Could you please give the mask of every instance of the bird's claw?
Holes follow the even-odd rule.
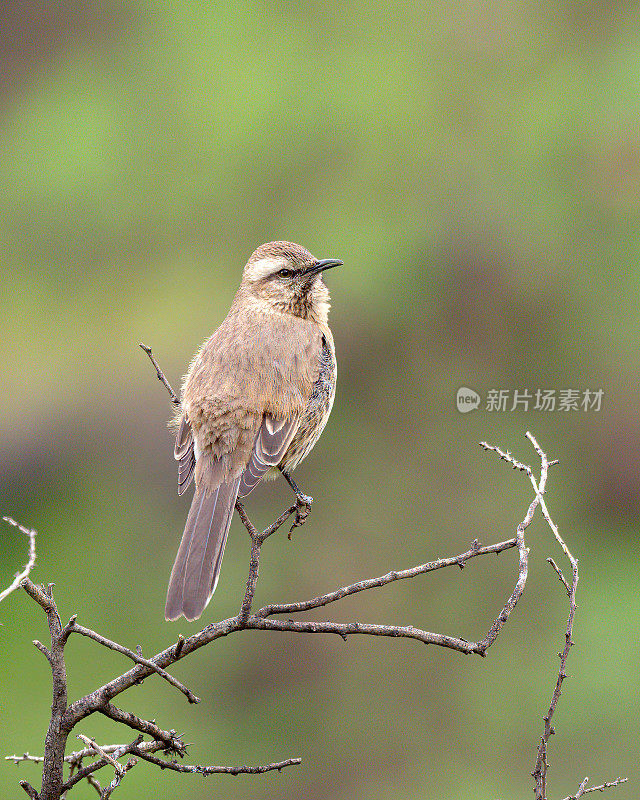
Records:
[[[288,534],[288,539],[291,540],[294,529],[303,525],[310,513],[313,501],[313,498],[309,496],[300,494],[301,495],[296,495],[296,514],[294,523],[292,525]]]

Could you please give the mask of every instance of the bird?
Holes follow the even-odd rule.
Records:
[[[333,336],[327,322],[331,296],[322,277],[327,270],[345,263],[337,258],[316,259],[304,246],[286,241],[274,241],[260,245],[249,258],[243,270],[241,282],[226,318],[197,352],[184,379],[180,403],[173,424],[177,431],[174,452],[178,465],[178,495],[182,495],[195,480],[194,495],[168,585],[164,618],[174,621],[183,615],[189,622],[199,618],[210,601],[218,581],[225,546],[237,498],[245,498],[261,480],[282,474],[297,495],[297,513],[294,527],[302,523],[310,510],[311,499],[302,494],[289,474],[312,450],[327,423],[335,398],[337,366]]]

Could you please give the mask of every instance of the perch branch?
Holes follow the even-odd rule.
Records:
[[[498,553],[517,546],[516,538],[483,547],[476,539],[469,550],[457,556],[440,559],[404,570],[390,572],[382,576],[361,581],[348,586],[342,587],[332,592],[304,601],[293,603],[270,604],[263,607],[256,612],[256,616],[264,618],[277,614],[285,614],[303,612],[330,604],[350,595],[373,588],[385,586],[395,581],[409,578],[445,567],[457,565],[462,568],[467,561],[476,556],[491,553]]]
[[[65,716],[65,725],[70,729],[82,719],[94,712],[98,711],[139,731],[164,740],[170,734],[149,728],[149,723],[111,705],[110,700],[155,672],[157,667],[164,669],[211,642],[242,629],[283,630],[300,633],[332,633],[344,637],[353,634],[414,638],[424,642],[452,648],[464,653],[476,652],[482,654],[495,637],[489,642],[473,643],[458,638],[431,633],[412,627],[386,626],[356,623],[332,623],[300,622],[265,619],[268,611],[272,615],[279,606],[270,605],[256,614],[245,617],[242,612],[235,617],[211,624],[192,636],[185,638],[149,659],[155,667],[138,663],[132,669],[70,705]],[[473,545],[471,549],[455,557],[430,563],[433,569],[448,566],[458,565],[477,555],[497,553],[515,546],[515,539],[484,547]],[[367,582],[361,582],[303,603],[312,607],[325,604],[369,587]],[[292,510],[288,510],[260,535],[253,527],[253,535],[260,539],[265,533],[269,535],[282,525]],[[429,570],[423,565],[413,570],[398,572],[398,577],[412,577]],[[252,579],[245,599],[252,600],[254,588]],[[372,585],[383,585],[387,577],[372,579]],[[255,571],[257,565],[252,562],[251,569]],[[387,582],[394,580],[392,572]]]
[[[281,527],[291,514],[296,511],[296,506],[291,507],[280,515],[277,520],[262,532],[258,532],[248,517],[242,503],[237,499],[235,507],[251,538],[250,561],[245,594],[238,617],[241,624],[245,624],[249,617],[257,585],[261,550],[264,541]]]

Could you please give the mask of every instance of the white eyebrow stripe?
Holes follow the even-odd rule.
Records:
[[[249,267],[248,274],[252,280],[258,280],[274,273],[278,271],[279,269],[287,267],[287,259],[283,257],[267,257],[259,260]]]

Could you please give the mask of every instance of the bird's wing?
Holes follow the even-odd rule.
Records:
[[[176,438],[174,450],[174,456],[178,463],[178,494],[181,495],[185,492],[193,479],[196,464],[196,460],[193,437],[190,425],[186,414],[183,414]]]
[[[245,497],[251,492],[270,468],[276,466],[282,459],[298,428],[299,422],[299,414],[287,419],[278,419],[266,413],[259,429],[251,456],[242,475],[238,493],[238,497]]]

